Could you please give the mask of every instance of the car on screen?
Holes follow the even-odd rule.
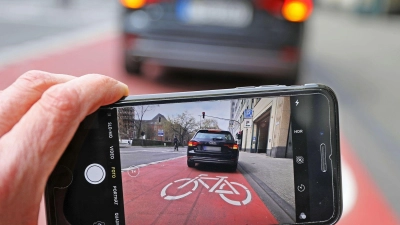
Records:
[[[235,141],[231,133],[228,131],[209,129],[204,129],[198,131],[188,143],[187,152],[187,163],[188,167],[194,167],[196,163],[204,163],[223,164],[228,166],[234,171],[236,171],[238,162],[239,153],[238,146]]]
[[[206,71],[219,71],[256,77],[260,76],[281,80],[286,84],[294,84],[298,76],[301,58],[304,24],[312,12],[313,5],[312,0],[120,0],[123,7],[121,20],[123,41],[122,53],[124,66],[127,72],[136,75],[141,74],[142,64],[148,60],[155,61],[159,65],[167,67],[191,69]]]

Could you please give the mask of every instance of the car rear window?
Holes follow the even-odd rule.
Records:
[[[227,141],[233,140],[233,138],[231,134],[226,132],[217,132],[219,133],[211,132],[213,133],[205,132],[198,132],[195,137],[195,138],[204,139],[221,140],[229,140]]]

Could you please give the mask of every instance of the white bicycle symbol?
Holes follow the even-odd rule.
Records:
[[[161,192],[161,196],[166,200],[177,200],[185,197],[193,193],[198,187],[200,182],[211,194],[213,192],[218,194],[222,199],[228,203],[236,206],[245,205],[250,203],[252,197],[250,192],[248,188],[241,184],[236,182],[230,182],[225,179],[229,178],[225,176],[207,177],[209,176],[206,174],[201,174],[193,179],[189,178],[185,178],[177,180],[168,184],[163,188]],[[178,190],[183,188],[192,183],[194,186],[192,189],[183,194],[177,195],[176,196],[172,195],[167,195],[167,189],[172,185],[181,182],[186,182],[178,187],[177,188]],[[246,193],[246,198],[242,201],[233,200],[228,198],[227,196],[232,195],[240,195],[240,192],[233,186],[237,186],[244,189]],[[205,180],[218,180],[215,185],[211,187],[203,181]],[[225,185],[231,189],[229,190],[224,190]]]

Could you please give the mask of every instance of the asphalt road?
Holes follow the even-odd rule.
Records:
[[[400,37],[400,18],[368,17],[361,17],[333,12],[316,10],[307,27],[304,60],[301,77],[299,84],[308,83],[321,83],[331,86],[338,96],[340,107],[340,120],[342,139],[350,144],[355,154],[399,217],[400,213],[400,176],[398,176],[400,155],[400,140],[397,129],[400,125],[400,121],[396,119],[400,101],[396,86],[399,82]],[[200,73],[189,73],[169,74],[156,80],[145,77],[129,77],[120,70],[119,52],[116,50],[112,31],[117,29],[115,24],[110,22],[115,20],[117,14],[115,4],[104,1],[95,1],[96,11],[88,5],[72,8],[69,15],[62,19],[58,10],[44,10],[50,3],[40,6],[33,10],[24,4],[26,12],[43,12],[41,13],[31,13],[29,18],[21,20],[21,15],[6,12],[5,4],[18,12],[21,3],[27,3],[27,0],[10,1],[0,0],[0,89],[4,88],[25,71],[31,69],[41,69],[78,75],[93,72],[102,73],[116,77],[130,85],[132,94],[222,88],[269,83],[268,80],[248,79],[223,75],[221,79],[211,75],[204,76]],[[52,57],[47,63],[43,63],[44,45],[48,52],[58,55],[60,46],[80,42],[83,36],[87,44],[106,37],[106,40],[88,48],[82,48],[78,51],[69,53],[80,56],[74,58]],[[84,18],[84,13],[94,13],[87,22],[67,18],[77,17]],[[103,54],[103,58],[92,61],[79,60],[89,56]],[[202,81],[206,79],[213,79],[213,83],[209,85]],[[78,35],[93,30],[97,31],[91,35]],[[103,23],[111,24],[106,27],[96,28]],[[43,13],[52,12],[52,16],[43,16]],[[21,61],[29,55],[31,59],[27,61]],[[41,5],[36,0],[29,4]],[[108,35],[97,35],[99,31]],[[75,64],[67,66],[73,59]],[[80,3],[76,5],[84,5],[87,3]],[[78,34],[69,37],[71,33]],[[91,52],[86,52],[89,48]]]
[[[129,146],[125,144],[120,144],[121,166],[122,169],[127,169],[136,167],[140,165],[147,165],[147,164],[178,157],[182,156],[186,156],[186,148],[181,147],[180,151],[174,151],[173,147],[149,147],[133,146]]]

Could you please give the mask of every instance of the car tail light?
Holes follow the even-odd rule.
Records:
[[[238,149],[238,145],[236,144],[225,144],[224,146],[228,147],[234,150],[237,150]]]
[[[157,3],[167,1],[165,0],[120,0],[121,4],[127,8],[133,9],[137,9],[141,8],[146,5],[152,4],[156,4]]]
[[[137,37],[137,35],[129,34],[124,34],[123,36],[123,40],[124,46],[125,48],[130,49],[134,47]]]
[[[308,18],[311,14],[313,7],[313,5],[312,0],[285,0],[282,9],[282,14],[285,19],[292,22],[302,22],[308,19]]]
[[[200,142],[194,141],[189,141],[188,144],[188,146],[197,146],[199,143]]]
[[[285,47],[281,49],[281,59],[286,62],[297,62],[299,59],[299,52],[298,48],[294,47]]]
[[[121,4],[127,8],[136,9],[138,9],[142,7],[146,4],[146,0],[120,0]]]
[[[278,16],[280,17],[283,4],[283,0],[256,0],[255,3],[255,5],[259,8],[261,8],[273,15]]]

